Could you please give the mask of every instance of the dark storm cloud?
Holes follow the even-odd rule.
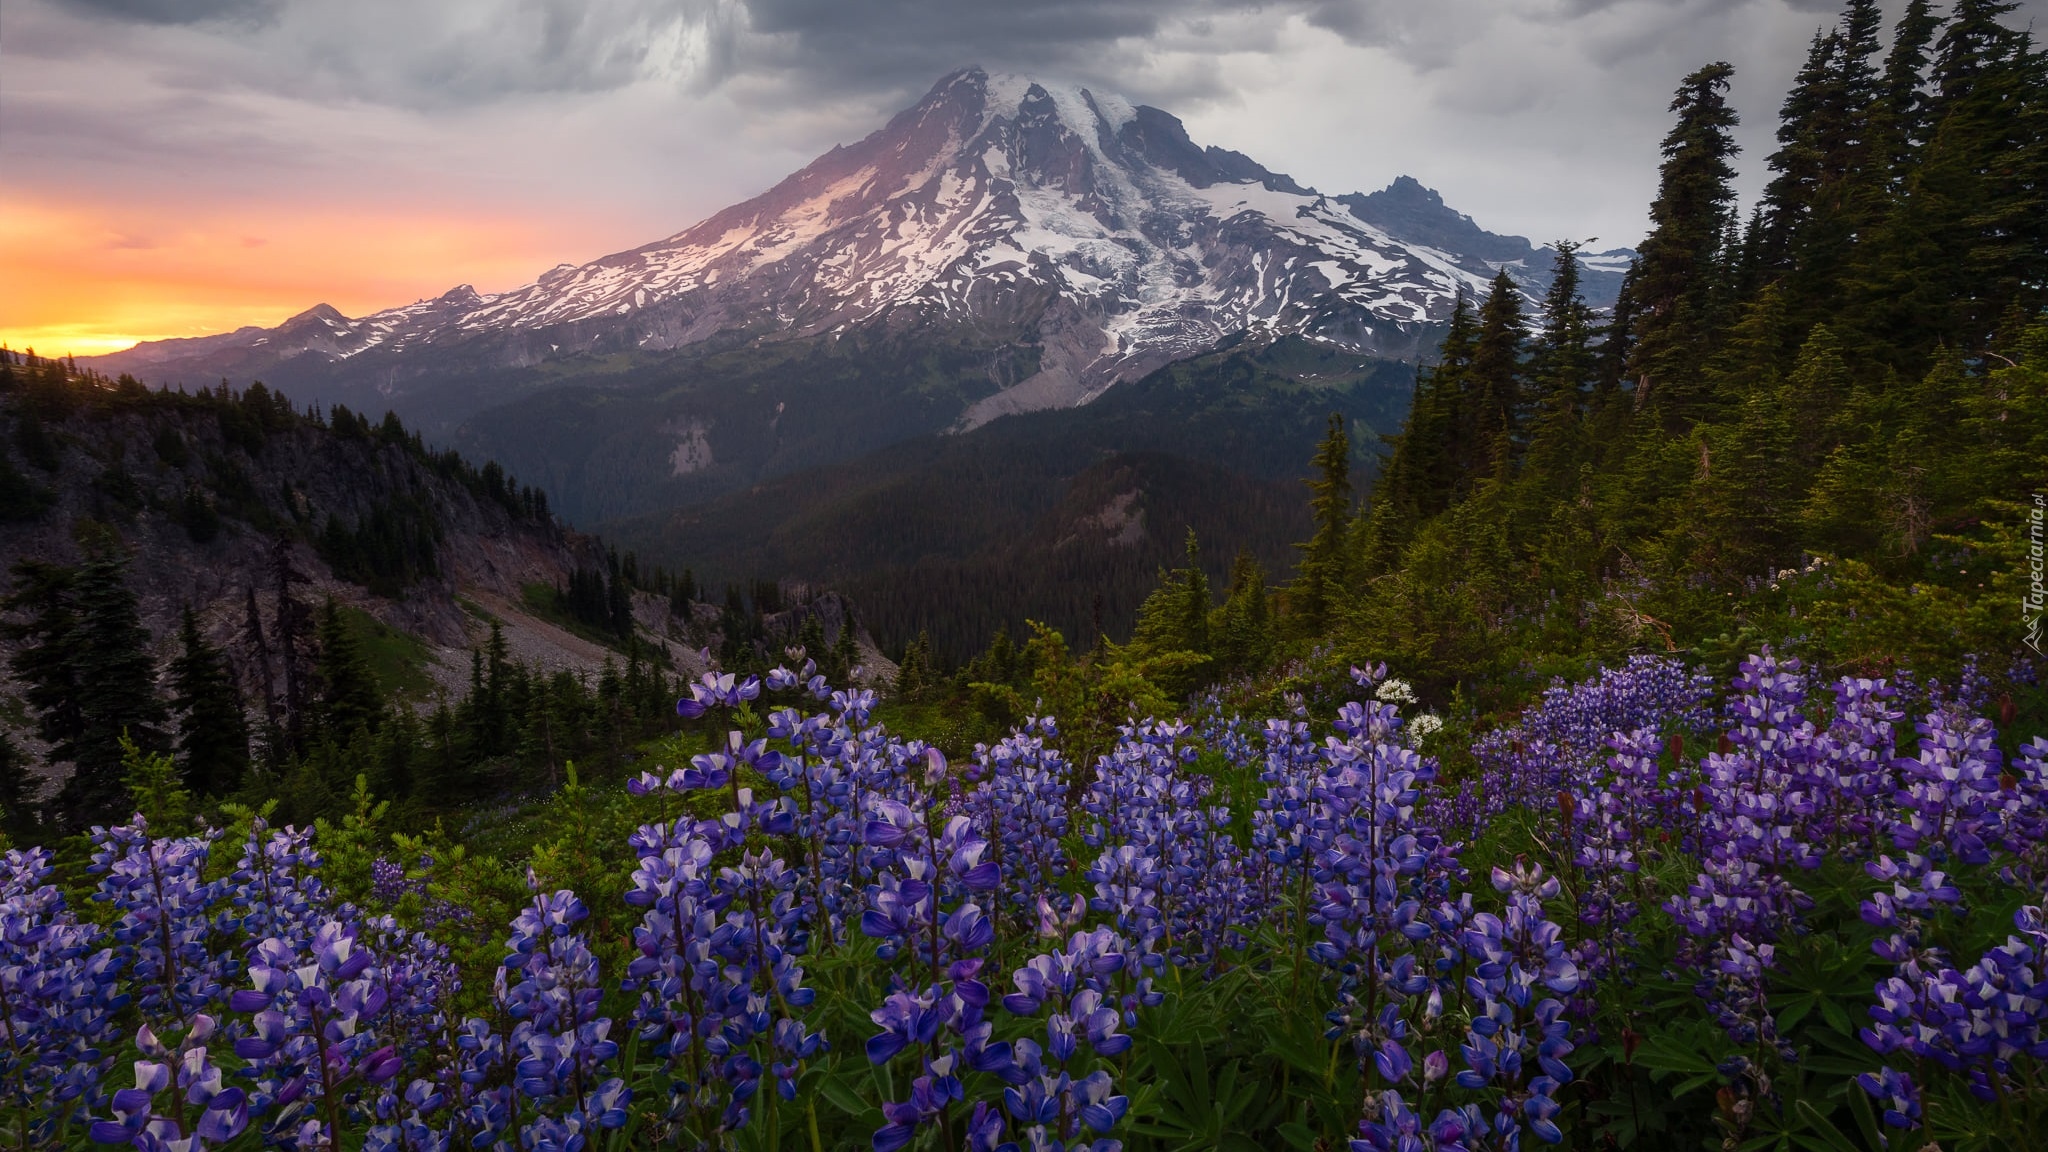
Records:
[[[59,0],[61,6],[95,16],[159,25],[190,24],[226,19],[243,19],[266,16],[276,5],[278,0]]]
[[[698,91],[730,81],[746,82],[757,101],[908,93],[966,62],[1017,70],[1048,69],[1079,79],[1127,84],[1166,48],[1183,58],[1172,78],[1153,78],[1159,90],[1134,95],[1191,99],[1223,95],[1213,70],[1198,61],[1262,48],[1292,22],[1327,31],[1353,47],[1387,49],[1422,71],[1453,66],[1490,27],[1510,25],[1526,30],[1599,28],[1583,45],[1585,61],[1606,65],[1698,40],[1704,54],[1734,25],[1789,12],[1827,23],[1840,0],[1269,0],[696,0],[72,0],[46,0],[72,12],[136,23],[209,29],[263,51],[250,68],[219,71],[215,81],[418,108],[473,105],[532,94],[610,91],[652,78]]]
[[[1216,16],[1262,12],[1276,21],[1305,5],[1286,1],[1263,5],[1201,0],[981,0],[953,3],[924,0],[882,0],[861,4],[835,3],[831,0],[749,0],[743,6],[749,31],[771,42],[750,46],[763,55],[802,60],[814,76],[883,83],[908,82],[965,61],[1026,66],[1099,65],[1107,51],[1148,40],[1172,26],[1191,29]]]
[[[0,167],[6,184],[48,183],[82,163],[101,181],[145,187],[170,176],[221,185],[372,188],[401,197],[417,178],[505,201],[547,187],[558,203],[623,204],[657,236],[751,192],[815,153],[866,134],[952,69],[968,64],[1080,82],[1175,112],[1200,141],[1240,150],[1315,187],[1348,192],[1414,174],[1490,227],[1542,236],[1599,234],[1620,243],[1641,234],[1672,86],[1689,71],[1716,58],[1736,63],[1744,196],[1759,191],[1779,102],[1815,29],[1834,22],[1841,0],[258,0],[3,0],[0,11],[9,63],[0,82]],[[2048,0],[2026,0],[2013,25],[2048,13]],[[1890,24],[1904,0],[1885,0]]]

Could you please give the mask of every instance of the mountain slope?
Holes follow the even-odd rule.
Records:
[[[1407,404],[1413,369],[1292,338],[1243,345],[1168,366],[1080,408],[1021,414],[957,435],[924,435],[844,463],[794,471],[703,504],[607,523],[604,531],[644,557],[673,567],[692,566],[707,589],[770,574],[832,585],[855,597],[885,648],[930,629],[936,649],[954,660],[974,654],[998,626],[1020,631],[1026,618],[1044,620],[1080,637],[1098,625],[1122,635],[1162,565],[1178,564],[1189,527],[1206,543],[1205,561],[1219,580],[1238,549],[1249,549],[1275,576],[1292,565],[1293,545],[1310,531],[1299,479],[1332,410],[1359,424],[1358,468],[1366,468],[1373,451],[1367,429],[1395,427]]]
[[[248,700],[266,697],[267,677],[281,677],[276,568],[281,559],[295,574],[293,596],[303,605],[332,599],[373,621],[406,662],[416,704],[440,687],[459,697],[467,680],[470,650],[487,635],[487,618],[502,623],[514,656],[545,670],[595,671],[609,653],[528,610],[527,588],[567,586],[573,572],[606,567],[600,540],[564,529],[528,491],[510,486],[496,466],[474,469],[452,454],[431,454],[393,422],[375,428],[341,409],[319,422],[267,389],[185,395],[78,379],[47,362],[40,366],[0,365],[0,569],[25,560],[75,566],[90,540],[113,541],[123,557],[157,656],[169,655],[183,611],[193,610],[203,631],[232,657]],[[15,644],[0,631],[0,730],[12,726],[14,686],[5,675]],[[17,582],[0,570],[0,591]]]
[[[452,376],[469,376],[466,402],[441,398],[453,421],[502,397],[487,374],[575,357],[646,354],[701,345],[838,336],[865,329],[999,340],[1036,349],[1036,370],[990,395],[965,399],[956,420],[965,428],[1002,414],[1086,402],[1114,383],[1209,348],[1234,333],[1301,334],[1349,351],[1413,360],[1426,350],[1456,291],[1475,291],[1502,265],[1537,290],[1548,262],[1523,239],[1489,235],[1410,180],[1375,195],[1328,198],[1235,152],[1196,146],[1171,114],[1086,90],[965,69],[941,80],[923,100],[859,143],[834,149],[768,191],[663,240],[579,266],[565,264],[510,292],[483,296],[468,287],[354,320],[322,305],[272,329],[147,344],[93,362],[152,381],[261,375],[298,395],[406,411]],[[1596,299],[1614,274],[1596,270],[1589,278]]]

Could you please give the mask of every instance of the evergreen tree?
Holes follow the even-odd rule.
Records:
[[[829,660],[829,654],[820,616],[813,607],[806,611],[797,636],[797,643],[803,650],[807,659],[818,661],[822,658]],[[822,671],[825,666],[823,661],[818,665]]]
[[[5,733],[0,733],[0,840],[9,832],[25,832],[33,826],[33,804],[39,781],[29,773],[25,759]]]
[[[1717,405],[1731,409],[1738,407],[1756,387],[1775,388],[1797,333],[1790,318],[1788,297],[1796,289],[1787,281],[1782,280],[1763,286],[1738,312],[1734,320],[1720,336],[1716,352],[1707,369]]]
[[[1631,349],[1626,371],[1638,393],[1636,404],[1650,404],[1668,424],[1683,425],[1701,415],[1700,363],[1708,349],[1722,251],[1734,196],[1732,158],[1739,151],[1730,134],[1739,119],[1724,97],[1734,68],[1718,61],[1684,78],[1670,107],[1679,120],[1663,142],[1659,192],[1651,207],[1652,230],[1644,241],[1630,281]]]
[[[377,731],[374,743],[375,764],[372,775],[373,793],[387,797],[407,797],[415,794],[418,766],[423,754],[424,736],[420,722],[410,708],[400,707],[391,710]]]
[[[1211,650],[1209,618],[1214,608],[1208,581],[1201,568],[1198,539],[1190,528],[1185,543],[1187,567],[1160,573],[1159,585],[1141,605],[1133,638],[1134,645],[1151,654],[1190,653],[1207,656]]]
[[[1418,372],[1409,411],[1400,434],[1381,438],[1390,450],[1373,487],[1359,552],[1361,571],[1371,576],[1397,564],[1401,550],[1420,522],[1444,510],[1467,480],[1462,470],[1471,446],[1464,428],[1464,392],[1478,330],[1462,289],[1457,294],[1437,365]]]
[[[374,734],[386,715],[380,693],[355,634],[335,601],[329,596],[322,605],[317,625],[320,726],[339,745],[354,740],[359,729]]]
[[[1848,0],[1839,23],[1842,65],[1841,69],[1844,106],[1853,112],[1860,109],[1865,115],[1882,95],[1883,83],[1877,56],[1883,50],[1882,37],[1883,14],[1878,0]],[[1843,165],[1844,170],[1855,165]]]
[[[622,570],[621,561],[616,549],[610,549],[607,555],[609,578],[607,585],[607,616],[610,630],[622,640],[630,639],[633,635],[634,622],[632,611],[632,585]]]
[[[1842,421],[1851,400],[1853,381],[1845,360],[1841,343],[1826,325],[1815,325],[1801,349],[1793,372],[1786,378],[1778,404],[1783,409],[1797,443],[1793,455],[1799,470],[1799,486],[1803,488],[1814,470],[1847,433]]]
[[[279,703],[275,692],[270,647],[265,637],[255,585],[245,585],[244,619],[242,629],[242,639],[252,659],[254,681],[264,715],[263,728],[264,763],[267,769],[274,771],[281,767],[283,759],[283,729]]]
[[[1213,649],[1219,672],[1229,672],[1258,667],[1265,659],[1271,647],[1268,600],[1263,569],[1249,550],[1241,550],[1233,563],[1230,584],[1223,603],[1216,610],[1210,631],[1213,638]]]
[[[187,485],[179,507],[179,520],[192,542],[202,544],[210,542],[218,536],[220,525],[220,516],[201,487],[197,485]]]
[[[519,709],[517,666],[511,661],[501,624],[494,620],[485,646],[473,650],[469,691],[459,708],[466,753],[475,762],[509,755],[517,751]]]
[[[307,730],[307,681],[310,673],[306,665],[306,634],[309,612],[306,606],[293,592],[293,586],[310,582],[292,561],[290,541],[281,535],[272,543],[271,574],[276,605],[274,632],[283,681],[281,723],[277,726],[282,740],[272,751],[279,764],[305,750]],[[257,393],[258,386],[253,386],[245,395],[245,403]]]
[[[415,768],[412,797],[415,802],[430,805],[439,805],[468,794],[467,764],[457,719],[449,707],[443,702],[430,715],[425,725],[424,748]]]
[[[2026,37],[1998,23],[2014,6],[1994,0],[1959,0],[1937,43],[1928,109],[1932,127],[1894,206],[1855,262],[1851,301],[1857,331],[1884,362],[1917,379],[1942,346],[1976,352],[1990,346],[2001,321],[2017,300],[2037,309],[2048,270],[2048,122],[2048,62],[2028,50]]]
[[[1942,21],[1932,13],[1929,0],[1909,0],[1894,30],[1892,44],[1886,56],[1873,105],[1872,140],[1872,165],[1875,178],[1865,184],[1872,201],[1865,217],[1882,212],[1881,201],[1901,189],[1928,135],[1928,100],[1923,88],[1929,48]]]
[[[1596,419],[1616,413],[1620,406],[1617,401],[1628,381],[1628,369],[1634,353],[1634,334],[1637,322],[1637,275],[1641,260],[1633,258],[1627,267],[1595,357],[1594,389],[1590,407]]]
[[[1429,373],[1428,408],[1419,427],[1434,434],[1416,436],[1415,482],[1422,486],[1453,485],[1453,489],[1436,489],[1436,496],[1423,502],[1424,516],[1447,506],[1452,493],[1466,484],[1469,465],[1485,447],[1472,439],[1472,430],[1478,421],[1470,410],[1470,381],[1479,338],[1479,323],[1461,289],[1457,292],[1437,366]]]
[[[558,786],[563,761],[558,748],[557,734],[556,697],[550,682],[537,679],[528,695],[526,707],[520,723],[520,754],[522,761],[530,764],[537,763],[545,768],[550,790]]]
[[[840,670],[850,686],[854,669],[860,659],[855,637],[855,625],[850,606],[841,600],[841,620],[832,651],[834,667]]]
[[[1464,407],[1468,429],[1465,438],[1473,453],[1463,470],[1470,476],[1481,477],[1504,474],[1514,457],[1522,402],[1522,349],[1526,334],[1520,303],[1520,291],[1504,271],[1497,274],[1480,312],[1478,332],[1466,378]]]
[[[176,763],[187,790],[198,796],[225,796],[236,790],[249,766],[249,734],[239,692],[222,656],[203,636],[189,607],[181,614],[180,653],[169,666],[172,689],[171,711],[178,721]]]
[[[78,700],[80,733],[64,750],[75,768],[62,793],[63,806],[76,820],[95,821],[119,817],[122,804],[123,736],[148,753],[165,751],[170,745],[161,730],[165,712],[155,690],[155,665],[149,651],[150,638],[140,621],[136,596],[126,583],[126,563],[117,542],[105,541],[90,549],[78,572],[74,593],[77,615],[70,642]]]
[[[1552,478],[1575,472],[1581,455],[1580,442],[1587,392],[1594,376],[1595,357],[1592,345],[1593,314],[1581,295],[1581,270],[1576,255],[1578,245],[1571,241],[1558,241],[1552,281],[1542,305],[1542,324],[1529,361],[1530,397],[1528,467],[1537,477]]]
[[[1768,166],[1775,174],[1765,190],[1748,259],[1764,279],[1776,278],[1793,268],[1795,248],[1821,194],[1830,136],[1845,113],[1844,64],[1847,49],[1839,33],[1815,33],[1806,61],[1784,103],[1777,135],[1780,147],[1768,158]]]
[[[677,577],[670,592],[670,609],[672,614],[688,619],[697,593],[696,583],[691,569],[685,568],[679,577]]]
[[[896,685],[897,696],[907,701],[916,701],[922,698],[932,685],[931,648],[929,633],[921,631],[918,637],[906,646],[902,659],[899,663]]]
[[[1302,626],[1312,631],[1321,629],[1329,619],[1346,576],[1345,546],[1352,515],[1352,491],[1350,479],[1350,440],[1342,415],[1331,413],[1327,431],[1313,458],[1314,476],[1308,480],[1315,531],[1309,542],[1300,546],[1303,553],[1290,594],[1290,608]]]
[[[15,467],[4,448],[0,448],[0,523],[34,520],[41,515],[52,501],[49,493],[33,483]]]
[[[23,559],[12,566],[13,589],[1,606],[9,613],[27,616],[7,623],[7,635],[17,643],[9,668],[14,678],[24,685],[24,700],[37,719],[37,736],[52,746],[51,759],[61,762],[70,759],[74,744],[84,729],[74,641],[77,622],[75,598],[76,570],[40,561]]]
[[[608,655],[600,669],[597,688],[597,710],[605,748],[610,762],[617,763],[623,756],[627,741],[628,716],[626,709],[626,696],[621,671],[615,659]]]
[[[176,834],[188,827],[191,819],[191,794],[183,787],[179,771],[169,755],[145,750],[124,734],[117,742],[121,755],[121,778],[127,802],[120,810],[142,815],[156,834]]]

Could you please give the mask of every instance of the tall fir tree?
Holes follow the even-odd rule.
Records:
[[[1231,581],[1222,604],[1216,610],[1210,630],[1217,671],[1227,673],[1258,667],[1267,658],[1272,642],[1270,627],[1268,597],[1263,569],[1256,557],[1247,549],[1239,552],[1231,568]]]
[[[77,626],[75,595],[77,570],[43,561],[21,560],[11,567],[12,589],[0,608],[17,617],[6,623],[6,634],[17,643],[9,668],[15,679],[24,685],[24,700],[36,718],[38,737],[51,746],[51,760],[61,762],[74,756],[74,744],[84,727],[74,636]]]
[[[895,687],[897,695],[907,701],[920,701],[931,688],[934,678],[931,662],[931,644],[928,632],[920,631],[919,635],[908,644],[899,663]]]
[[[1462,289],[1456,294],[1437,364],[1418,370],[1408,414],[1399,435],[1381,437],[1389,449],[1372,490],[1358,550],[1361,570],[1366,576],[1385,571],[1397,564],[1402,550],[1420,522],[1446,509],[1465,481],[1463,463],[1469,452],[1463,394],[1477,339],[1477,324]]]
[[[319,729],[342,745],[355,739],[359,731],[374,733],[385,719],[385,709],[374,675],[362,653],[359,641],[337,602],[331,596],[324,600],[317,619],[318,655],[316,669],[319,685]]]
[[[632,586],[622,569],[621,559],[615,548],[607,552],[607,561],[609,578],[606,586],[607,602],[607,614],[611,631],[622,640],[630,640],[633,636],[633,625]]]
[[[194,614],[188,606],[181,616],[180,651],[170,664],[171,711],[177,721],[176,765],[187,790],[195,796],[226,796],[239,787],[250,764],[249,735],[241,697],[221,652],[208,642],[200,630]]]
[[[1882,202],[1901,189],[1929,132],[1928,100],[1924,85],[1930,46],[1943,21],[1932,12],[1930,0],[1909,0],[1894,28],[1893,37],[1881,71],[1872,112],[1873,179],[1867,186],[1873,201],[1866,217],[1882,212]]]
[[[1201,566],[1199,541],[1191,528],[1185,542],[1186,567],[1160,573],[1160,584],[1141,605],[1133,638],[1135,643],[1154,653],[1190,653],[1208,655],[1211,650],[1209,620],[1213,607],[1209,582]]]
[[[1798,243],[1822,192],[1830,134],[1844,113],[1843,63],[1847,48],[1838,32],[1816,32],[1804,64],[1782,107],[1776,137],[1780,147],[1766,161],[1774,175],[1764,191],[1748,259],[1762,281],[1791,272]]]
[[[840,623],[835,637],[832,652],[833,666],[841,670],[848,686],[852,683],[854,669],[858,666],[859,651],[856,639],[856,625],[849,605],[841,599]]]
[[[1699,69],[1683,80],[1670,107],[1679,119],[1663,142],[1659,191],[1650,209],[1653,228],[1642,244],[1630,281],[1631,347],[1626,372],[1637,393],[1637,402],[1660,414],[1666,426],[1683,427],[1702,415],[1702,360],[1708,351],[1725,236],[1734,199],[1732,159],[1739,150],[1731,135],[1740,119],[1725,98],[1734,69],[1723,61]]]
[[[1479,315],[1478,330],[1466,376],[1464,409],[1468,423],[1465,437],[1473,453],[1462,470],[1475,477],[1504,475],[1512,464],[1520,431],[1523,396],[1523,347],[1526,336],[1519,289],[1503,270],[1496,275]]]
[[[1311,511],[1315,528],[1313,537],[1301,547],[1302,555],[1289,599],[1290,608],[1301,626],[1313,632],[1327,625],[1345,582],[1347,537],[1352,515],[1353,492],[1350,477],[1350,438],[1342,414],[1331,413],[1326,433],[1313,458],[1314,475],[1306,481],[1311,493]]]
[[[1539,483],[1547,483],[1576,472],[1583,457],[1583,424],[1588,393],[1595,374],[1596,358],[1592,344],[1594,316],[1582,295],[1577,243],[1559,240],[1554,261],[1552,282],[1543,300],[1541,325],[1530,354],[1527,370],[1530,385],[1526,420],[1530,432],[1525,467]]]
[[[34,826],[33,804],[40,781],[29,772],[26,760],[5,733],[0,733],[0,840],[4,840],[8,833],[25,833]]]
[[[1997,0],[1959,0],[1937,42],[1927,105],[1928,137],[1884,221],[1858,255],[1850,275],[1853,328],[1867,354],[1911,379],[1922,377],[1943,347],[1974,353],[1991,346],[2003,318],[2016,304],[2038,309],[2048,263],[2048,120],[2048,61],[2028,49],[2027,37],[1999,22],[2014,6]]]
[[[78,572],[75,593],[77,619],[71,640],[82,729],[68,750],[74,769],[61,794],[63,807],[78,820],[96,821],[119,817],[123,802],[123,735],[145,752],[167,752],[170,743],[162,730],[166,713],[156,690],[155,663],[150,653],[150,637],[140,620],[137,598],[126,582],[127,563],[117,541],[105,540],[90,548]]]
[[[284,688],[280,699],[279,746],[273,749],[273,756],[279,763],[305,750],[307,734],[309,668],[307,662],[307,633],[310,611],[294,591],[295,586],[311,582],[293,563],[291,541],[281,534],[273,541],[270,566],[275,600],[274,636]],[[253,386],[245,396],[245,402],[257,392]]]

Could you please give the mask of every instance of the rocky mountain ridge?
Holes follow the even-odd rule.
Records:
[[[564,264],[509,292],[485,295],[464,284],[435,298],[353,319],[323,304],[275,328],[145,344],[91,362],[153,381],[301,377],[333,397],[369,389],[401,409],[423,376],[531,366],[570,356],[654,353],[706,344],[829,336],[865,329],[983,331],[1037,348],[1034,372],[968,404],[958,421],[965,428],[1002,414],[1083,403],[1114,383],[1212,348],[1231,335],[1300,335],[1352,351],[1406,360],[1424,356],[1456,292],[1476,293],[1502,267],[1534,293],[1548,280],[1548,258],[1524,239],[1489,234],[1408,177],[1372,195],[1326,196],[1235,152],[1196,145],[1173,115],[1104,93],[968,68],[944,77],[923,99],[864,140],[832,150],[769,190],[666,239],[580,265]],[[1588,259],[1588,295],[1597,304],[1613,295],[1627,251]]]
[[[251,612],[265,635],[277,636],[276,570],[288,564],[296,599],[316,605],[328,597],[420,642],[426,673],[458,697],[471,649],[495,618],[505,626],[521,656],[543,669],[595,670],[608,653],[522,607],[527,587],[563,585],[571,571],[605,564],[603,545],[593,536],[567,531],[545,514],[526,516],[468,484],[402,438],[360,433],[345,409],[335,415],[346,430],[295,417],[274,399],[179,397],[136,390],[125,401],[38,409],[31,398],[0,406],[0,434],[18,454],[25,442],[46,446],[40,462],[14,456],[0,465],[37,497],[30,508],[14,507],[0,521],[0,557],[77,564],[88,536],[115,540],[125,558],[144,624],[161,643],[170,644],[183,610],[192,609],[208,637],[235,655],[252,691],[261,677],[252,660]],[[377,519],[402,524],[431,553],[428,569],[379,594],[349,561],[321,543],[328,522],[355,529]]]

